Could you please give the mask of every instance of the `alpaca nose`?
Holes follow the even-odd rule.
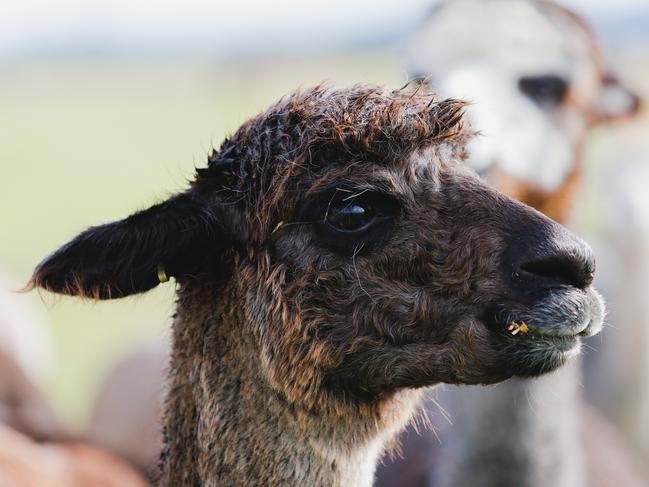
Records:
[[[521,273],[526,274],[539,283],[545,286],[560,285],[571,286],[584,290],[592,283],[594,275],[594,270],[593,259],[589,252],[587,253],[582,248],[578,252],[570,251],[569,252],[538,256],[527,261],[522,262],[519,268]]]
[[[555,222],[550,222],[522,238],[515,238],[510,262],[512,275],[516,284],[521,284],[526,289],[531,291],[563,286],[567,286],[584,290],[592,284],[595,268],[595,260],[591,249],[586,243]]]

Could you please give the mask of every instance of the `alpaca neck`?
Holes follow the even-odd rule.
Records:
[[[214,296],[185,296],[181,294],[174,329],[169,390],[166,404],[161,486],[169,487],[179,485],[220,485],[371,486],[373,479],[374,469],[387,441],[403,427],[411,415],[400,413],[402,422],[387,430],[368,432],[377,422],[375,418],[321,417],[292,406],[266,379],[256,340],[241,306],[228,306],[243,302],[235,296],[220,293],[217,301]],[[393,400],[390,407],[414,410],[413,393],[404,393]],[[218,309],[206,309],[205,303],[219,302]]]
[[[584,484],[584,470],[579,428],[578,403],[579,363],[573,361],[555,372],[533,380],[514,379],[491,388],[469,388],[451,391],[445,405],[451,410],[454,424],[447,432],[450,436],[440,454],[438,474],[441,486],[513,486],[540,487],[548,485],[560,487],[578,487]]]

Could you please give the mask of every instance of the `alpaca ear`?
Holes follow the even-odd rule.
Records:
[[[602,85],[595,104],[592,108],[593,119],[594,123],[604,123],[633,117],[639,112],[642,104],[640,97],[621,83],[613,74],[606,74],[602,80]]]
[[[225,246],[225,239],[216,220],[204,206],[194,201],[188,193],[183,193],[119,221],[89,228],[41,262],[35,270],[30,285],[58,293],[101,299],[117,298],[146,291],[165,281],[168,276],[179,278],[197,270],[198,266]]]

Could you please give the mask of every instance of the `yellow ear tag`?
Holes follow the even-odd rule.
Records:
[[[164,264],[160,263],[157,268],[157,276],[159,280],[160,283],[164,283],[169,281],[169,277],[167,275],[165,271]]]

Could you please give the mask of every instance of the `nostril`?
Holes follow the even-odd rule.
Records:
[[[539,258],[539,259],[527,262],[521,265],[521,270],[538,277],[556,284],[562,284],[584,289],[592,283],[593,277],[593,272],[591,266],[586,262],[578,258],[564,255]]]

